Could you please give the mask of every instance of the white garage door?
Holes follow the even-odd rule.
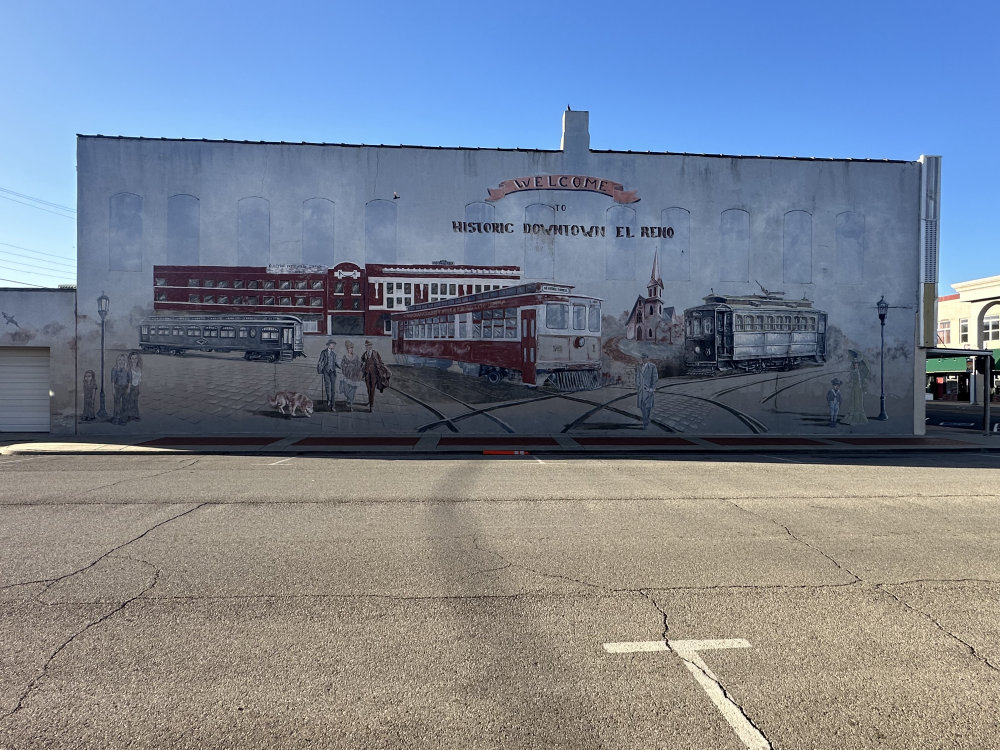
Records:
[[[48,432],[50,428],[49,348],[0,348],[0,432]]]

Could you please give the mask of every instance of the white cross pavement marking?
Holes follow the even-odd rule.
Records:
[[[701,658],[698,651],[737,648],[750,648],[750,643],[743,639],[730,639],[728,640],[680,640],[606,643],[603,648],[610,653],[623,653],[673,651],[682,659],[687,667],[743,743],[749,750],[771,750],[771,745],[766,739],[749,721],[738,706],[727,696],[718,679]]]
[[[288,458],[282,459],[269,464],[265,464],[265,465],[272,466],[281,464],[286,462],[292,460],[293,456]]]

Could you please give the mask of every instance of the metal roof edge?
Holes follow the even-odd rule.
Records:
[[[154,137],[92,134],[78,134],[76,138],[89,139],[194,143],[284,146],[301,146],[357,148],[411,149],[445,151],[477,151],[543,153],[565,153],[560,149],[509,147],[432,146],[408,144],[362,144],[301,141],[262,141],[227,139]],[[917,164],[920,160],[877,158],[756,155],[694,153],[690,152],[617,150],[612,149],[589,149],[589,154],[699,157],[728,159],[839,162]]]

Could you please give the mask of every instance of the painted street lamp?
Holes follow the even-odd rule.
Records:
[[[880,412],[877,419],[883,421],[888,419],[885,406],[884,367],[885,341],[885,323],[889,306],[883,295],[876,304],[881,328],[880,371]]]
[[[100,406],[97,417],[101,419],[107,419],[108,415],[106,410],[105,393],[104,382],[105,384],[105,320],[107,316],[109,307],[109,299],[102,290],[102,294],[97,298],[98,307],[98,311],[101,321],[101,376],[100,399]]]

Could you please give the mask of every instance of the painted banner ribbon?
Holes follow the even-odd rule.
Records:
[[[622,184],[596,177],[576,175],[539,175],[530,177],[516,178],[502,181],[496,189],[488,188],[488,201],[498,201],[510,193],[526,190],[572,190],[598,192],[609,196],[619,203],[625,204],[640,201],[635,191],[626,191]]]

